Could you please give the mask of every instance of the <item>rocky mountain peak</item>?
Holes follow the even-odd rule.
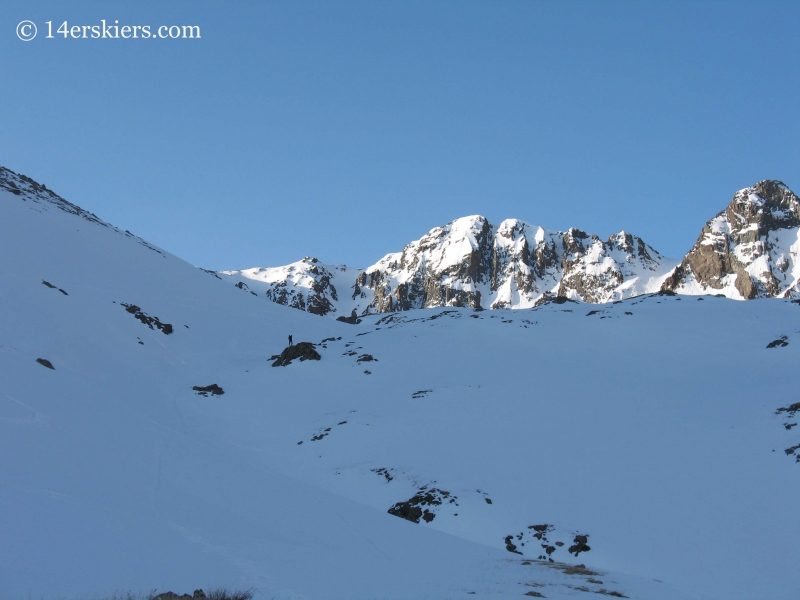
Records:
[[[796,195],[782,182],[774,180],[764,180],[751,187],[741,190],[735,194],[733,199],[724,212],[727,222],[731,229],[730,233],[744,243],[755,241],[757,234],[762,235],[770,231],[800,226],[800,203]]]
[[[648,250],[649,246],[640,238],[622,230],[618,233],[610,236],[606,242],[610,249],[620,251],[637,256],[640,260],[649,262],[654,264],[659,262],[659,257],[653,257]]]
[[[800,204],[796,195],[781,181],[764,180],[751,187],[738,191],[728,206],[705,225],[696,243],[670,278],[665,281],[663,288],[682,293],[721,293],[732,298],[747,299],[767,297],[800,297]]]

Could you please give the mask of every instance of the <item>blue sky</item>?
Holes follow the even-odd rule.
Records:
[[[281,265],[312,254],[325,262],[365,267],[435,227],[463,215],[483,214],[493,222],[515,217],[553,230],[576,226],[604,238],[621,229],[637,234],[668,257],[681,257],[694,242],[704,222],[725,207],[736,190],[767,178],[780,179],[800,193],[800,50],[800,2],[470,2],[290,1],[278,2],[5,3],[0,22],[0,164],[33,177],[71,201],[197,265],[216,270]],[[103,19],[123,25],[199,25],[201,40],[45,39],[46,24],[97,25]],[[14,30],[26,18],[39,26],[37,39],[22,43]]]

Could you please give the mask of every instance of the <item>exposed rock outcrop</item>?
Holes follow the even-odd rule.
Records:
[[[452,495],[450,492],[426,486],[422,486],[416,494],[407,501],[399,502],[388,509],[388,513],[410,521],[415,523],[419,523],[421,519],[428,523],[434,520],[436,515],[435,509],[444,503],[455,504],[457,507],[457,497]],[[389,482],[392,478],[387,478]]]
[[[224,390],[217,384],[216,383],[206,386],[193,386],[193,390],[197,392],[197,394],[207,397],[209,394],[218,396],[224,394]]]
[[[161,322],[159,318],[154,316],[150,316],[143,312],[140,307],[132,304],[121,303],[128,313],[133,315],[139,321],[151,329],[157,329],[166,335],[173,333],[173,327],[171,324]]]
[[[280,355],[276,355],[270,358],[275,361],[272,364],[273,367],[289,365],[293,360],[297,359],[301,361],[310,360],[320,360],[321,356],[315,349],[315,344],[308,342],[299,342],[284,349]]]

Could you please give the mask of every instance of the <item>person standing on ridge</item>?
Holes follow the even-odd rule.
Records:
[[[293,344],[293,340],[292,335],[290,335],[288,336],[289,346],[291,347]]]

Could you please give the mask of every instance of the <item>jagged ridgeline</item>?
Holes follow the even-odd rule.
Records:
[[[482,308],[529,308],[559,297],[598,303],[657,291],[678,262],[664,257],[640,238],[623,231],[604,240],[574,228],[564,232],[551,231],[517,220],[506,220],[495,226],[482,216],[469,216],[436,228],[398,253],[389,254],[368,269],[355,269],[341,265],[326,265],[309,256],[289,266],[223,272],[238,283],[243,280],[273,301],[323,315],[349,316],[355,310],[358,315],[447,306]]]
[[[800,202],[782,182],[766,180],[736,193],[730,205],[705,225],[696,244],[682,260],[667,259],[640,238],[624,231],[605,240],[574,228],[564,232],[552,231],[510,218],[495,226],[482,216],[463,217],[433,230],[364,270],[341,265],[327,265],[311,257],[283,267],[225,271],[239,286],[245,285],[273,301],[316,314],[344,317],[431,307],[454,306],[478,308],[529,308],[560,297],[597,304],[660,291],[673,291],[684,295],[721,294],[736,299],[772,297],[800,297]]]
[[[495,226],[482,216],[462,217],[432,231],[365,269],[325,264],[310,256],[285,267],[268,267],[213,273],[216,277],[230,278],[240,290],[315,314],[340,318],[431,307],[456,306],[480,309],[529,308],[560,298],[599,304],[664,290],[689,295],[719,294],[736,299],[777,297],[800,298],[800,200],[780,181],[766,180],[737,192],[727,208],[706,223],[693,247],[680,261],[665,257],[638,237],[623,230],[604,241],[597,236],[572,228],[565,232],[553,231],[511,218]],[[0,186],[27,202],[58,208],[115,231],[162,255],[162,251],[127,231],[122,231],[61,197],[30,178],[0,166]]]

